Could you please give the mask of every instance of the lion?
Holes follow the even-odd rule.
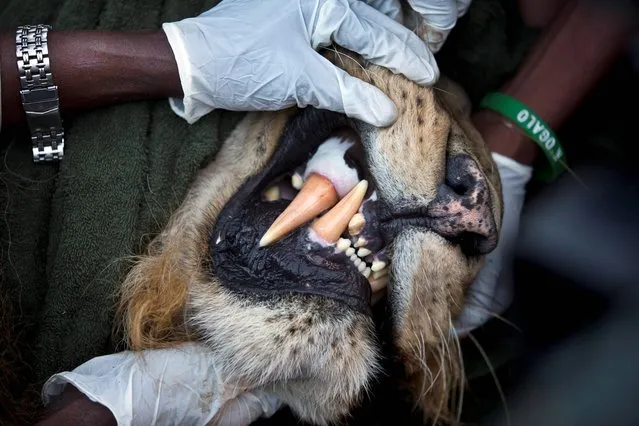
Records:
[[[464,379],[453,321],[462,308],[466,291],[497,242],[503,213],[499,173],[453,84],[443,77],[435,87],[423,87],[345,50],[327,49],[324,56],[348,73],[378,87],[398,105],[399,117],[390,127],[378,128],[337,113],[310,107],[247,114],[225,142],[217,156],[199,172],[181,205],[128,273],[120,289],[118,312],[127,345],[134,351],[172,346],[195,340],[206,343],[219,365],[226,383],[240,389],[264,389],[277,395],[301,421],[321,425],[345,421],[370,393],[374,382],[384,373],[384,359],[391,358],[401,364],[401,382],[426,419],[455,423],[458,399]]]

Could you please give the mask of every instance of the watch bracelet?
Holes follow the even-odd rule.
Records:
[[[59,106],[59,97],[58,88],[54,83],[50,65],[48,42],[48,33],[51,27],[47,25],[26,25],[17,27],[16,34],[16,56],[20,82],[20,94],[31,136],[32,145],[33,161],[37,163],[59,161],[64,157],[64,142],[65,136]]]

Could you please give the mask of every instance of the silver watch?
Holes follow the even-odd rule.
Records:
[[[50,64],[47,39],[48,32],[52,27],[45,25],[19,26],[16,32],[16,54],[21,88],[20,93],[27,120],[31,134],[33,157],[34,162],[48,162],[62,160],[64,153],[64,131],[60,114],[58,88],[54,83],[50,68]]]

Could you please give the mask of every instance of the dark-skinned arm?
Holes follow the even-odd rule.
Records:
[[[122,102],[182,96],[182,89],[174,56],[164,32],[160,30],[124,32],[86,31],[49,31],[49,52],[54,83],[59,87],[60,107],[63,117],[76,111],[100,107]],[[25,123],[25,116],[20,99],[18,74],[15,51],[15,33],[3,32],[0,36],[0,48],[2,96],[2,127]]]
[[[547,27],[520,67],[516,76],[502,87],[501,91],[519,100],[538,114],[556,132],[614,63],[623,50],[635,25],[633,14],[609,9],[592,2],[559,0],[539,2],[535,0],[526,0],[521,3],[529,3],[530,8],[545,6],[561,11]],[[523,164],[532,165],[539,154],[539,147],[515,126],[506,125],[507,120],[497,113],[481,109],[473,117],[473,122],[480,132],[490,150],[514,159]]]
[[[63,393],[57,398],[52,401],[45,411],[44,418],[35,426],[63,426],[72,425],[81,426],[85,425],[90,426],[114,426],[118,423],[109,409],[102,405],[90,400],[76,388],[71,385],[67,385]]]

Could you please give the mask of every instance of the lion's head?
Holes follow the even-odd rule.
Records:
[[[335,113],[311,108],[248,114],[228,139],[214,161],[201,171],[180,208],[128,275],[122,287],[121,312],[128,343],[135,350],[160,347],[198,338],[209,346],[222,371],[225,382],[240,389],[264,388],[275,393],[302,419],[319,424],[336,421],[351,413],[379,372],[383,356],[371,308],[373,298],[390,327],[393,355],[403,363],[405,379],[417,404],[430,416],[447,416],[461,376],[452,321],[462,308],[466,288],[481,268],[483,256],[495,247],[502,218],[501,192],[498,174],[481,138],[462,109],[457,95],[448,88],[425,88],[381,68],[332,51],[326,57],[351,74],[377,86],[399,106],[400,118],[389,128],[376,128]],[[279,219],[277,238],[262,238],[286,209],[285,219]],[[295,207],[287,209],[293,198],[303,198]]]

